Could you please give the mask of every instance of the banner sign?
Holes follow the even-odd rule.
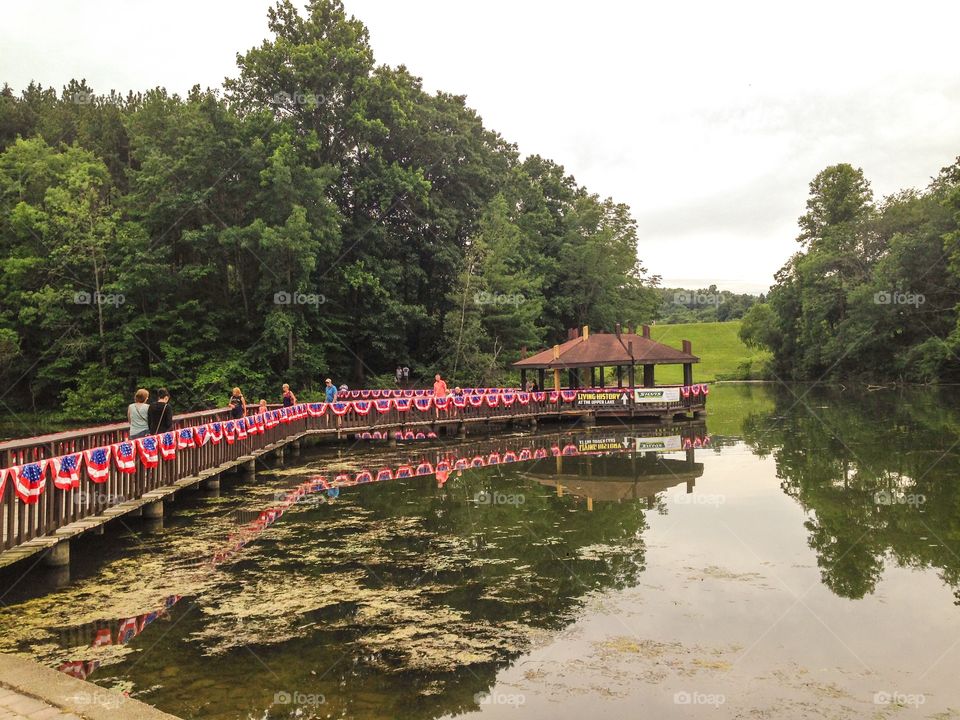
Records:
[[[676,436],[654,437],[639,437],[635,438],[635,448],[637,452],[658,451],[669,452],[682,450],[682,438],[677,434]]]
[[[634,389],[634,399],[635,403],[662,403],[679,402],[680,398],[680,387],[663,387],[661,388],[638,388]]]
[[[615,451],[631,450],[633,443],[632,438],[602,437],[604,438],[577,438],[577,448],[580,453]]]
[[[578,406],[587,407],[597,407],[623,405],[627,405],[628,399],[627,394],[616,391],[585,391],[581,390],[577,392],[576,402]]]

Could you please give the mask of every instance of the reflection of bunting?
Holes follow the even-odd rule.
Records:
[[[111,630],[108,628],[100,628],[96,633],[91,646],[96,647],[110,645],[113,643]]]
[[[136,616],[121,621],[117,635],[116,644],[121,645],[126,644],[139,634],[139,629]]]

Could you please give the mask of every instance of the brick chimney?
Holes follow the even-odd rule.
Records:
[[[650,326],[646,324],[642,324],[642,337],[650,339]]]
[[[682,349],[684,353],[688,354],[692,354],[692,345],[691,341],[687,340],[682,340]]]

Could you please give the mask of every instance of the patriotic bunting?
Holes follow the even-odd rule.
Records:
[[[122,441],[113,445],[113,454],[117,470],[122,473],[128,474],[136,472],[136,457],[133,443],[129,441]]]
[[[248,436],[245,418],[241,418],[236,421],[235,427],[236,433],[236,439],[241,440],[246,439]]]
[[[360,416],[366,416],[370,411],[372,403],[368,400],[357,400],[353,402],[353,408],[355,413]]]
[[[91,481],[95,483],[104,483],[108,478],[111,453],[111,447],[108,446],[84,451],[84,458],[88,476]]]
[[[159,436],[160,438],[159,447],[161,456],[165,461],[172,460],[176,457],[177,445],[175,433],[167,432]]]
[[[330,404],[330,408],[333,413],[337,416],[342,416],[346,414],[350,409],[351,405],[347,402],[340,402],[338,401]]]
[[[398,411],[403,412],[409,411],[411,404],[411,399],[407,398],[394,398],[394,405]]]
[[[374,405],[378,413],[383,414],[388,413],[393,405],[393,401],[390,399],[377,399],[373,401]]]
[[[10,476],[16,494],[24,504],[35,504],[43,493],[46,485],[47,459],[42,461],[13,467],[9,469]]]
[[[498,407],[500,400],[500,396],[497,394],[487,394],[485,397],[486,403],[488,407],[493,408]]]
[[[194,427],[193,432],[193,437],[194,443],[197,448],[201,447],[209,440],[209,428],[205,425]]]
[[[80,481],[80,468],[82,460],[82,453],[72,454],[54,458],[50,460],[54,486],[61,490],[67,490],[79,487]],[[0,482],[0,494],[2,494],[2,482]]]
[[[155,436],[146,436],[148,437],[139,438],[135,441],[139,457],[143,465],[148,468],[152,468],[156,467],[159,461],[159,445]]]
[[[182,428],[177,435],[177,449],[185,449],[193,446],[193,428]]]
[[[484,400],[484,395],[479,394],[476,394],[468,396],[468,401],[471,407],[479,407],[483,404]]]
[[[414,399],[414,403],[417,409],[422,412],[428,412],[431,408],[433,404],[433,397],[418,397]]]

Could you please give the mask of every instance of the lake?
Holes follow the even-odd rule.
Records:
[[[220,493],[177,496],[161,529],[132,518],[74,545],[71,583],[63,587],[43,572],[4,576],[0,588],[0,651],[21,653],[184,718],[556,718],[560,717],[765,718],[960,717],[960,692],[955,675],[960,662],[960,394],[950,389],[866,390],[721,384],[712,390],[705,426],[678,428],[606,425],[587,431],[554,428],[393,449],[368,444],[311,449],[275,471],[226,481]],[[409,466],[413,476],[306,495],[262,531],[238,544],[238,531],[310,477]],[[417,466],[458,457],[483,467],[416,476]]]

